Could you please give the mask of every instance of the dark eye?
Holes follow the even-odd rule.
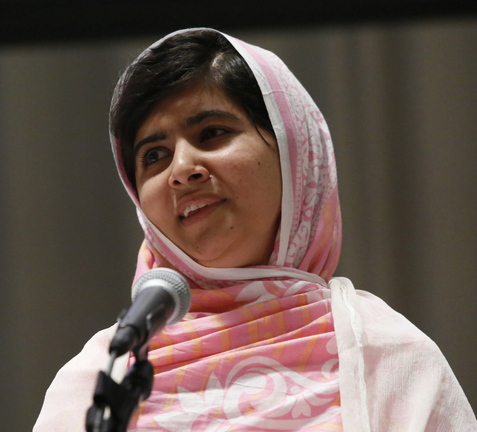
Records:
[[[210,139],[229,133],[229,130],[225,129],[226,128],[214,127],[211,127],[204,129],[201,134],[200,137],[201,142]]]
[[[169,152],[165,149],[160,147],[156,147],[146,151],[144,153],[141,157],[141,162],[142,166],[146,167],[155,163],[163,159],[168,156]]]

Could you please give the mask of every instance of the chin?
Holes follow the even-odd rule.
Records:
[[[196,262],[201,265],[208,268],[239,268],[268,265],[271,253],[272,253],[274,247],[268,247],[260,254],[255,253],[261,248],[257,245],[254,247],[248,247],[246,253],[235,241],[234,245],[218,249],[212,246],[209,250],[196,251],[184,250],[185,253]],[[251,249],[255,254],[250,254]]]

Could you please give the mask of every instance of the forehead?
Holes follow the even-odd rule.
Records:
[[[233,120],[249,121],[248,117],[242,107],[234,101],[221,89],[200,84],[197,84],[165,98],[155,104],[151,112],[146,118],[139,128],[137,133],[135,141],[141,138],[144,134],[161,125],[165,127],[172,124],[177,124],[183,128],[192,126],[206,119],[212,117]]]
[[[241,107],[226,94],[222,89],[201,83],[199,83],[192,86],[190,86],[167,97],[156,103],[152,111],[153,112],[161,111],[166,112],[170,111],[175,108],[180,110],[185,113],[194,110],[201,110],[203,107],[208,108],[215,106],[220,106],[232,110],[239,111],[243,111]]]

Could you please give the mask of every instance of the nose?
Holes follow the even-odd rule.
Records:
[[[200,149],[196,148],[187,141],[184,140],[177,143],[174,152],[173,158],[170,167],[169,185],[174,188],[179,188],[183,186],[202,183],[207,181],[210,177],[210,173],[203,163]]]

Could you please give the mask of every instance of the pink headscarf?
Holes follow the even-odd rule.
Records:
[[[241,268],[207,268],[194,261],[170,241],[147,219],[127,178],[120,156],[119,143],[112,136],[112,145],[121,179],[134,202],[146,238],[139,254],[136,278],[153,267],[174,267],[191,281],[192,301],[191,311],[184,321],[169,327],[151,342],[149,358],[155,368],[155,383],[152,395],[139,409],[130,426],[131,431],[148,430],[183,431],[202,430],[219,431],[243,429],[252,430],[336,430],[341,424],[338,380],[338,359],[333,320],[330,309],[330,294],[327,283],[338,264],[341,241],[341,222],[335,161],[331,139],[325,120],[310,96],[281,60],[272,53],[224,34],[251,68],[261,90],[276,136],[280,154],[282,182],[282,203],[281,222],[269,264],[265,266]],[[162,44],[163,38],[152,46]],[[117,89],[113,103],[119,96]]]

